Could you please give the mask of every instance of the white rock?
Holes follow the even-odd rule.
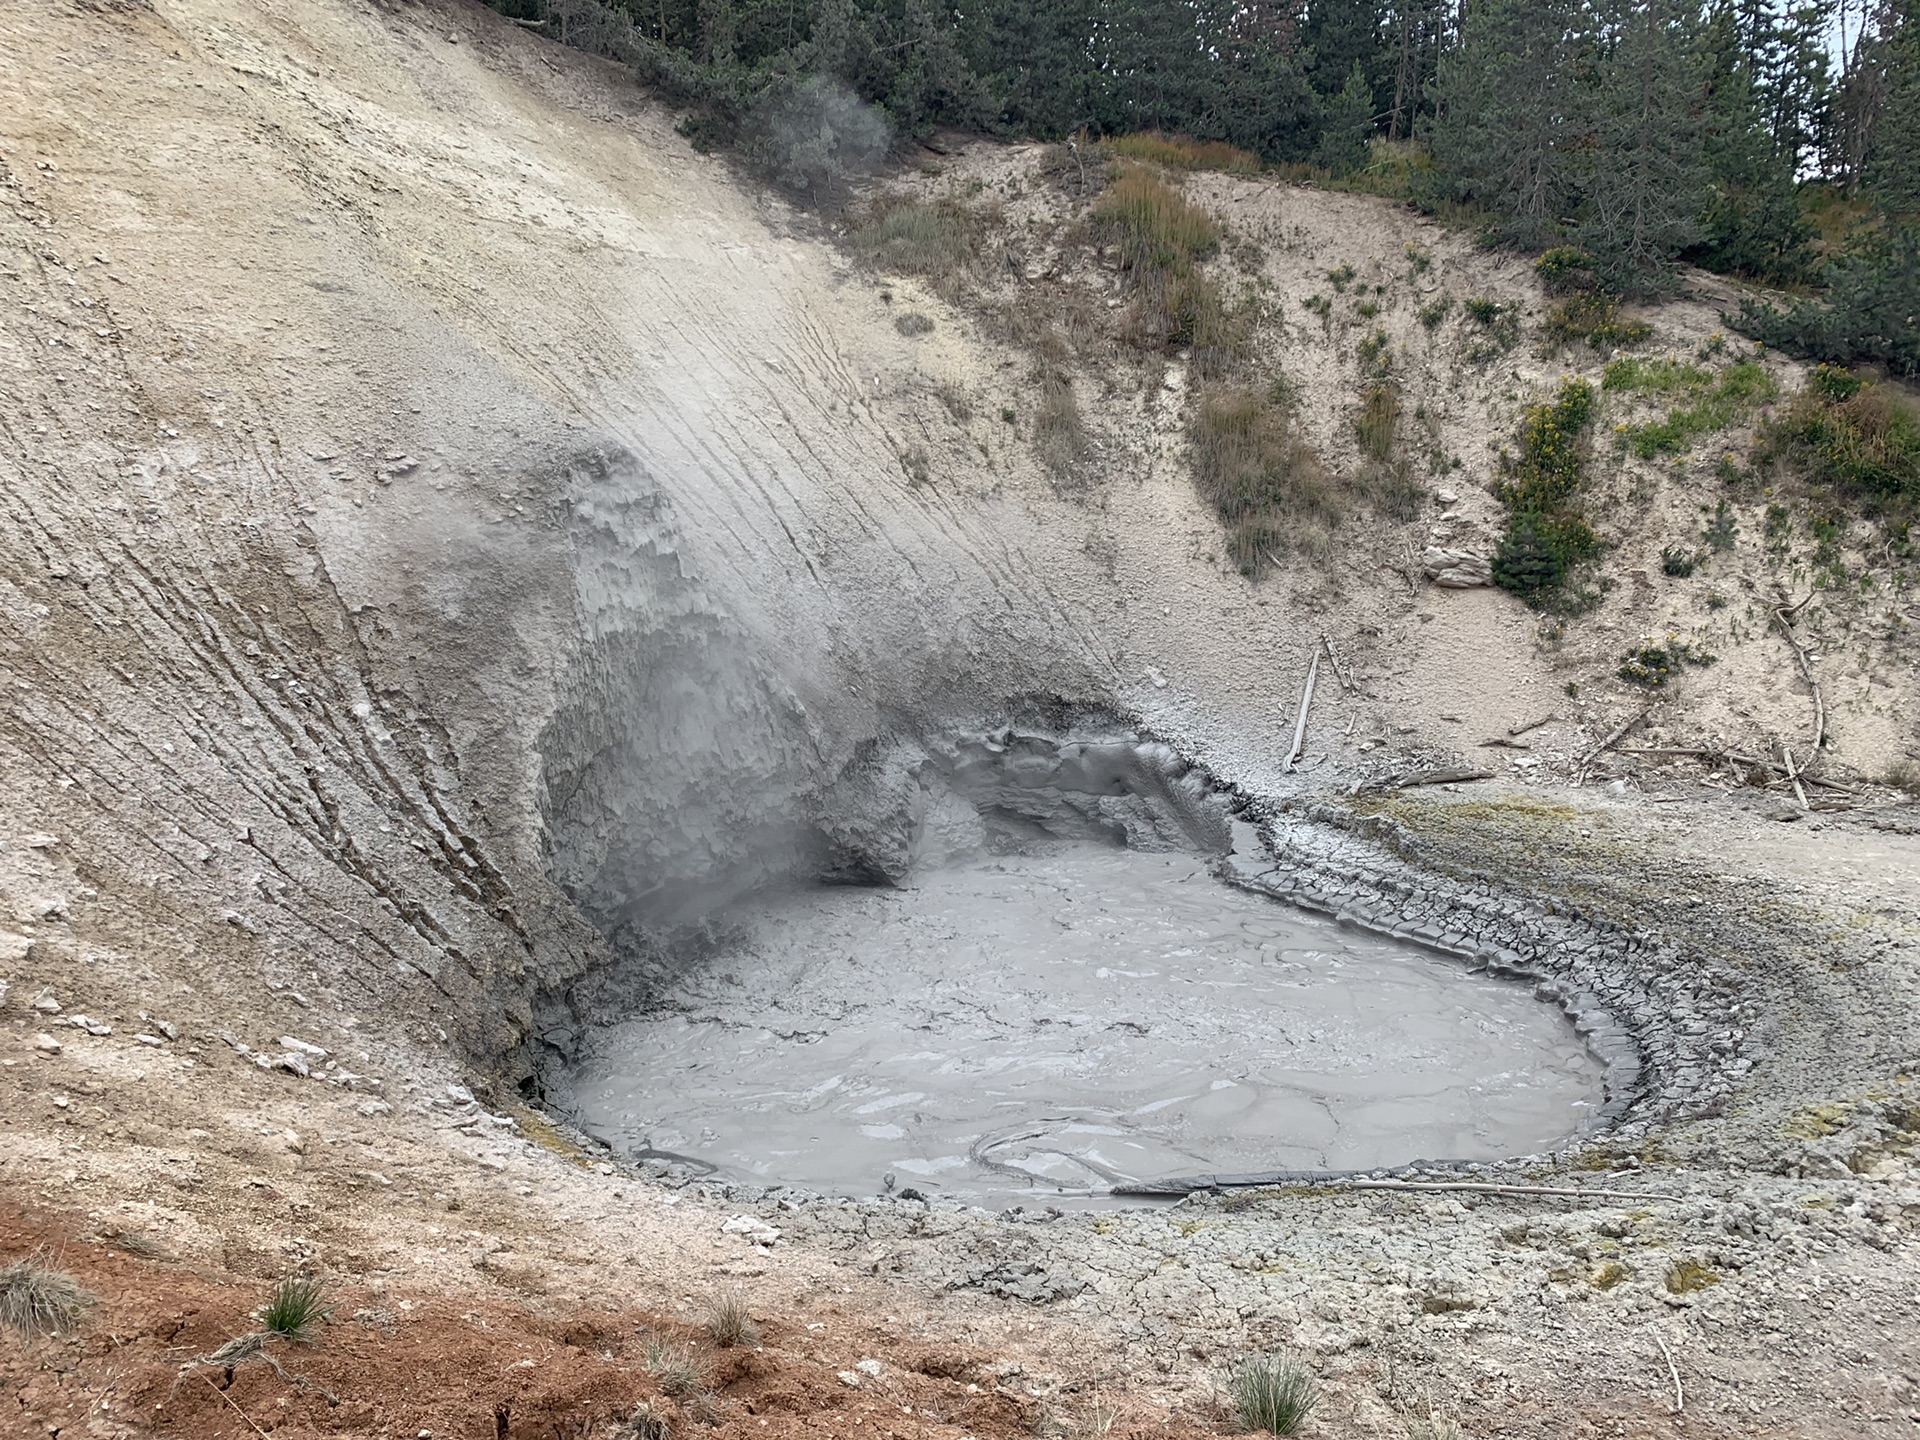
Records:
[[[277,1057],[272,1063],[275,1067],[286,1070],[303,1078],[309,1077],[310,1071],[306,1057],[294,1051],[288,1051]]]
[[[46,1032],[41,1032],[35,1035],[33,1048],[39,1052],[47,1054],[59,1054],[63,1048],[62,1043]]]
[[[152,1047],[161,1047],[165,1043],[160,1037],[144,1033],[139,1033],[134,1037],[137,1043]]]
[[[53,848],[59,844],[57,837],[46,833],[35,833],[26,837],[24,842],[28,848],[39,849],[43,850]]]
[[[731,1217],[721,1227],[723,1234],[741,1234],[757,1245],[770,1246],[778,1240],[781,1234],[779,1229],[756,1217],[742,1214]]]
[[[387,1101],[376,1099],[370,1099],[362,1102],[354,1108],[362,1116],[371,1117],[388,1114],[392,1112],[392,1107]]]
[[[313,1058],[325,1058],[330,1052],[324,1048],[289,1035],[284,1035],[278,1038],[278,1043],[290,1050],[296,1051]]]
[[[449,1098],[459,1104],[466,1104],[473,1103],[474,1097],[471,1091],[466,1087],[456,1084],[449,1084],[446,1088]]]
[[[837,1377],[842,1383],[850,1388],[859,1388],[862,1384],[862,1377],[854,1371],[848,1370],[838,1372]]]
[[[44,993],[33,1002],[33,1008],[37,1011],[44,1014],[59,1014],[63,1007],[51,993]]]
[[[857,1363],[854,1368],[862,1374],[877,1379],[884,1377],[886,1373],[886,1366],[876,1359],[866,1358]]]

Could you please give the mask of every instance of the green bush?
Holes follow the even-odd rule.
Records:
[[[1764,344],[1801,357],[1841,365],[1875,362],[1902,376],[1920,374],[1920,240],[1920,221],[1911,220],[1888,229],[1870,230],[1857,235],[1824,272],[1825,295],[1800,299],[1783,309],[1749,300],[1743,302],[1737,316],[1724,317],[1731,325]]]
[[[1472,364],[1483,364],[1508,352],[1517,344],[1519,336],[1519,305],[1511,303],[1502,303],[1482,296],[1466,300],[1464,307],[1468,318],[1482,334],[1467,348],[1466,357]]]
[[[1644,641],[1626,653],[1617,672],[1619,679],[1643,688],[1654,689],[1662,687],[1685,666],[1703,667],[1715,663],[1716,658],[1692,644],[1669,635],[1664,643]]]
[[[1587,429],[1596,403],[1592,386],[1583,380],[1568,379],[1553,402],[1529,407],[1521,426],[1519,458],[1508,460],[1494,490],[1509,513],[1509,524],[1496,551],[1492,569],[1495,582],[1537,608],[1544,608],[1560,592],[1575,565],[1599,552],[1600,540],[1578,508],[1578,493],[1583,479]]]
[[[1669,546],[1662,549],[1662,570],[1665,575],[1674,578],[1690,578],[1701,563],[1701,557],[1698,552]]]
[[[1723,498],[1718,501],[1711,521],[1703,528],[1702,537],[1715,551],[1729,551],[1733,550],[1739,529],[1728,501]]]
[[[1802,468],[1809,479],[1880,508],[1904,512],[1920,501],[1920,421],[1909,404],[1885,387],[1833,367],[1821,366],[1789,407],[1762,428],[1759,453],[1763,465],[1787,460]]]
[[[1535,261],[1535,270],[1545,289],[1551,294],[1563,294],[1592,289],[1595,281],[1592,257],[1579,247],[1559,246],[1546,251]]]
[[[1599,350],[1628,347],[1645,342],[1652,334],[1651,327],[1643,322],[1623,319],[1620,315],[1620,298],[1596,291],[1584,291],[1566,298],[1550,312],[1544,327],[1548,338],[1559,344],[1578,339]]]

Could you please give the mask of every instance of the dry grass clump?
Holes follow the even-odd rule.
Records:
[[[656,1336],[649,1336],[644,1347],[642,1359],[643,1368],[654,1377],[664,1395],[676,1399],[691,1395],[701,1389],[704,1377],[695,1358],[686,1347]]]
[[[715,1291],[705,1302],[707,1329],[716,1344],[724,1348],[758,1345],[759,1329],[751,1318],[744,1293],[736,1287],[728,1286]]]
[[[1188,202],[1179,192],[1146,169],[1128,166],[1095,206],[1091,217],[1097,234],[1118,248],[1123,269],[1137,282],[1162,274],[1177,276],[1188,274],[1194,264],[1216,252],[1222,236],[1218,225],[1207,211]]]
[[[62,1334],[75,1328],[88,1308],[95,1304],[95,1297],[69,1275],[41,1262],[38,1258],[28,1258],[0,1269],[0,1329],[11,1329],[30,1335]]]
[[[1058,480],[1076,479],[1091,447],[1090,439],[1078,405],[1070,375],[1062,369],[1047,365],[1042,371],[1039,382],[1040,396],[1034,419],[1034,445],[1041,462]]]
[[[977,221],[966,209],[950,201],[926,202],[900,197],[887,197],[875,202],[847,234],[850,245],[876,267],[900,273],[941,274],[962,266],[971,253],[976,239]]]
[[[1103,139],[1100,146],[1114,155],[1176,169],[1221,171],[1237,174],[1259,174],[1263,168],[1260,156],[1219,141],[1197,141],[1187,137],[1149,131]]]
[[[1299,1361],[1287,1355],[1255,1356],[1244,1362],[1231,1378],[1231,1393],[1238,1415],[1249,1428],[1265,1430],[1276,1436],[1296,1435],[1318,1402],[1316,1377]]]
[[[1383,464],[1391,460],[1400,412],[1400,395],[1398,386],[1390,382],[1381,382],[1368,387],[1354,421],[1355,429],[1362,452],[1372,461]]]
[[[1192,423],[1193,465],[1201,491],[1227,523],[1229,553],[1242,572],[1254,576],[1279,555],[1299,549],[1312,553],[1322,546],[1326,532],[1343,518],[1345,496],[1309,448],[1294,432],[1283,394],[1224,384],[1210,386],[1201,394]]]
[[[1898,789],[1915,799],[1920,799],[1920,765],[1910,760],[1895,761],[1883,775],[1884,783],[1893,788]]]

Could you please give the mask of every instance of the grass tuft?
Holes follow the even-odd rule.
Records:
[[[325,1281],[319,1277],[307,1275],[289,1275],[278,1282],[254,1315],[263,1332],[280,1337],[292,1343],[311,1343],[315,1326],[331,1320],[333,1308],[325,1299]]]
[[[703,1376],[697,1361],[687,1348],[658,1336],[649,1336],[644,1347],[642,1359],[643,1368],[653,1376],[663,1394],[676,1399],[691,1395],[702,1388]]]
[[[938,274],[963,266],[974,248],[976,221],[965,209],[951,202],[926,202],[893,198],[876,203],[848,234],[850,245],[878,268],[899,273]]]
[[[1180,276],[1189,273],[1194,265],[1217,251],[1221,237],[1219,226],[1205,210],[1188,202],[1180,193],[1149,170],[1129,166],[1095,205],[1092,217],[1097,234],[1118,249],[1123,269],[1138,283],[1158,275]]]
[[[1803,470],[1809,479],[1903,519],[1920,505],[1920,416],[1888,386],[1871,383],[1835,367],[1821,366],[1810,376],[1806,386],[1776,419],[1764,425],[1757,457],[1768,466],[1784,458]]]
[[[0,1269],[0,1329],[11,1329],[30,1335],[62,1334],[75,1328],[86,1311],[95,1303],[95,1297],[67,1274],[41,1262],[38,1258],[29,1258]]]
[[[1668,1269],[1664,1278],[1665,1289],[1676,1295],[1694,1293],[1718,1284],[1721,1279],[1719,1275],[1690,1257],[1673,1262]]]
[[[1390,381],[1384,381],[1370,386],[1355,417],[1355,430],[1363,453],[1374,462],[1384,464],[1391,458],[1395,441],[1400,411],[1399,387]]]
[[[1256,576],[1273,558],[1290,550],[1313,549],[1316,536],[1340,522],[1345,510],[1342,494],[1308,446],[1293,433],[1286,403],[1278,393],[1233,385],[1213,385],[1203,392],[1192,421],[1193,465],[1199,487],[1227,524],[1229,553],[1243,573]]]
[[[1259,174],[1263,167],[1259,156],[1219,141],[1197,141],[1187,137],[1150,131],[1129,135],[1111,137],[1101,141],[1101,148],[1116,156],[1159,165],[1167,168],[1193,171],[1208,170],[1239,174]]]
[[[1265,1430],[1276,1436],[1291,1436],[1297,1433],[1313,1410],[1317,1400],[1317,1381],[1302,1363],[1290,1356],[1269,1355],[1249,1358],[1236,1370],[1231,1383],[1231,1395],[1241,1419],[1250,1428]]]
[[[716,1344],[724,1348],[757,1345],[760,1331],[751,1318],[744,1293],[736,1287],[728,1286],[715,1291],[705,1302],[707,1329]]]
[[[1696,438],[1729,427],[1756,406],[1772,400],[1777,392],[1775,382],[1763,366],[1749,360],[1715,372],[1672,360],[1652,361],[1629,358],[1608,363],[1602,381],[1607,391],[1676,396],[1681,402],[1662,420],[1623,427],[1617,432],[1628,451],[1642,459],[1685,452]]]

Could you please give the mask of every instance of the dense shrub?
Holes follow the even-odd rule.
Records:
[[[1578,493],[1583,479],[1587,432],[1595,404],[1594,389],[1584,380],[1568,379],[1553,402],[1530,407],[1521,426],[1518,457],[1507,461],[1494,493],[1508,510],[1509,524],[1496,552],[1493,567],[1494,581],[1539,609],[1552,601],[1576,565],[1599,552],[1599,539],[1579,508]]]

